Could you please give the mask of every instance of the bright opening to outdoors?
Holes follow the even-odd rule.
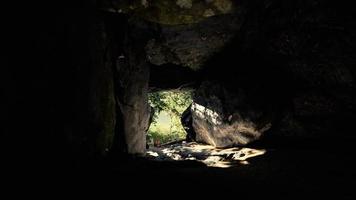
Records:
[[[154,113],[152,118],[152,122],[148,131],[147,139],[149,146],[159,146],[171,142],[177,141],[184,140],[186,136],[186,133],[181,123],[181,116],[183,112],[187,109],[192,102],[192,90],[186,90],[182,91],[180,90],[172,90],[168,91],[156,92],[149,94],[149,102],[151,107]]]

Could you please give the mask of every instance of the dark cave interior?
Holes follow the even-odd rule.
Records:
[[[356,196],[353,188],[355,184],[354,145],[356,141],[353,129],[356,116],[356,18],[353,6],[345,1],[317,0],[239,0],[156,0],[95,0],[91,1],[60,1],[52,10],[39,7],[51,7],[48,2],[31,3],[18,11],[27,17],[8,14],[15,21],[4,23],[10,27],[4,45],[12,55],[4,60],[10,64],[9,70],[3,69],[2,78],[5,104],[2,104],[6,120],[3,127],[2,143],[5,166],[25,172],[38,171],[56,171],[65,173],[70,178],[77,177],[75,183],[92,178],[117,180],[122,183],[161,183],[170,179],[177,185],[182,185],[186,188],[228,188],[240,194],[259,195],[248,191],[274,191],[270,194],[296,196],[328,194],[341,198],[351,198]],[[196,161],[153,161],[146,158],[146,133],[150,124],[149,92],[177,89],[194,89],[193,102],[186,113],[185,126],[191,140],[200,144],[207,144],[220,149],[232,147],[266,149],[266,154],[248,159],[248,165],[241,164],[227,169],[210,167]],[[19,163],[13,168],[10,163]]]

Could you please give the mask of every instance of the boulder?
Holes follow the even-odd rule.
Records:
[[[196,91],[191,108],[192,118],[192,125],[196,134],[195,141],[205,143],[221,148],[226,147],[246,145],[260,138],[266,131],[270,129],[277,113],[273,112],[253,104],[249,103],[249,97],[245,90],[229,91],[222,85],[218,83],[204,82],[198,90]]]
[[[192,115],[191,108],[192,105],[190,105],[182,114],[181,119],[181,123],[183,127],[187,134],[186,137],[186,141],[191,142],[196,140],[196,134],[193,127],[192,123],[193,123],[192,119]]]

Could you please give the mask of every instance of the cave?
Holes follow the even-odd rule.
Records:
[[[2,69],[3,111],[6,120],[1,129],[4,166],[22,176],[36,176],[40,173],[46,174],[44,183],[60,178],[68,184],[99,188],[101,183],[116,187],[118,196],[128,193],[126,187],[141,191],[160,184],[160,190],[169,192],[174,187],[180,195],[192,192],[199,195],[210,195],[209,191],[234,196],[277,196],[302,198],[326,196],[340,199],[355,198],[355,148],[354,123],[356,119],[356,16],[352,4],[342,1],[320,0],[137,0],[108,0],[76,1],[58,1],[54,7],[47,2],[33,2],[7,15],[14,22],[6,22],[6,40],[3,44],[10,54],[4,61],[11,67]],[[150,95],[168,91],[191,92],[190,104],[178,113],[185,136],[180,140],[153,147],[147,134],[155,112],[150,101]],[[114,180],[115,184],[108,184],[109,180]]]

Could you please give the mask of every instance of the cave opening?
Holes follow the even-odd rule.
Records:
[[[149,129],[147,133],[147,137],[146,141],[148,146],[158,146],[163,145],[167,143],[177,142],[182,141],[186,139],[186,131],[182,125],[181,120],[183,114],[186,110],[190,108],[190,104],[192,103],[192,98],[193,90],[181,90],[172,90],[155,92],[149,93],[149,102],[151,109],[151,114],[150,125]]]
[[[120,181],[129,187],[141,185],[148,180],[159,183],[176,180],[196,180],[191,190],[198,186],[220,185],[223,181],[234,190],[224,190],[237,195],[246,188],[267,187],[269,192],[289,189],[292,195],[302,190],[301,194],[333,192],[338,195],[354,195],[355,175],[354,124],[356,117],[356,16],[350,3],[327,0],[268,0],[264,1],[200,0],[169,1],[165,0],[99,0],[74,3],[62,2],[51,9],[25,9],[32,13],[40,13],[40,18],[27,18],[29,23],[13,23],[14,27],[18,27],[14,40],[8,38],[10,50],[14,50],[15,55],[10,63],[25,62],[18,66],[26,66],[25,71],[15,65],[9,73],[3,73],[6,96],[5,115],[15,124],[5,123],[12,130],[17,130],[27,136],[20,139],[33,138],[34,142],[5,136],[21,134],[6,134],[2,141],[9,152],[16,150],[29,160],[18,165],[20,169],[34,163],[33,157],[37,155],[47,168],[49,157],[58,169],[50,172],[62,172],[64,166],[75,173],[83,170],[89,179],[93,171],[112,180]],[[161,140],[151,138],[160,126],[150,122],[151,111],[149,101],[155,94],[159,96],[166,93],[181,94],[187,90],[181,87],[193,90],[192,102],[188,115],[179,114],[185,116],[196,134],[192,140],[165,146],[166,142],[174,142],[188,135],[172,134]],[[149,162],[155,160],[174,161],[202,161],[205,165],[198,168],[178,162],[165,163]],[[215,167],[206,170],[205,166],[231,166],[227,161],[243,165],[219,172]],[[336,187],[349,181],[347,189],[341,191]],[[170,119],[165,132],[174,133]],[[315,186],[322,184],[328,187],[316,190]],[[38,149],[38,153],[28,152],[31,147]],[[23,30],[30,30],[30,34],[24,34]],[[19,38],[27,41],[15,43]],[[17,155],[11,160],[21,160]],[[34,129],[33,134],[28,133],[30,128]],[[200,194],[207,189],[195,191]],[[264,155],[255,158],[249,155]],[[135,181],[136,176],[143,180]],[[30,60],[34,63],[28,68]]]
[[[185,68],[181,66],[170,65],[168,69],[162,70],[157,70],[157,66],[151,66],[151,75],[148,96],[148,101],[150,109],[150,114],[149,127],[146,134],[146,149],[145,158],[158,163],[167,162],[177,165],[183,162],[185,167],[195,165],[202,167],[227,168],[241,166],[250,165],[252,160],[256,157],[266,154],[267,150],[262,147],[247,146],[244,144],[259,138],[260,132],[254,127],[247,125],[241,128],[246,130],[242,132],[236,124],[236,116],[227,115],[234,112],[230,102],[236,98],[229,93],[224,87],[214,80],[209,80],[202,82],[196,79],[197,75],[194,73],[203,73],[200,71],[196,72]],[[250,123],[254,124],[258,122],[240,120],[238,123]],[[173,75],[184,74],[185,78],[177,79]],[[213,135],[217,133],[223,137],[217,137]]]

